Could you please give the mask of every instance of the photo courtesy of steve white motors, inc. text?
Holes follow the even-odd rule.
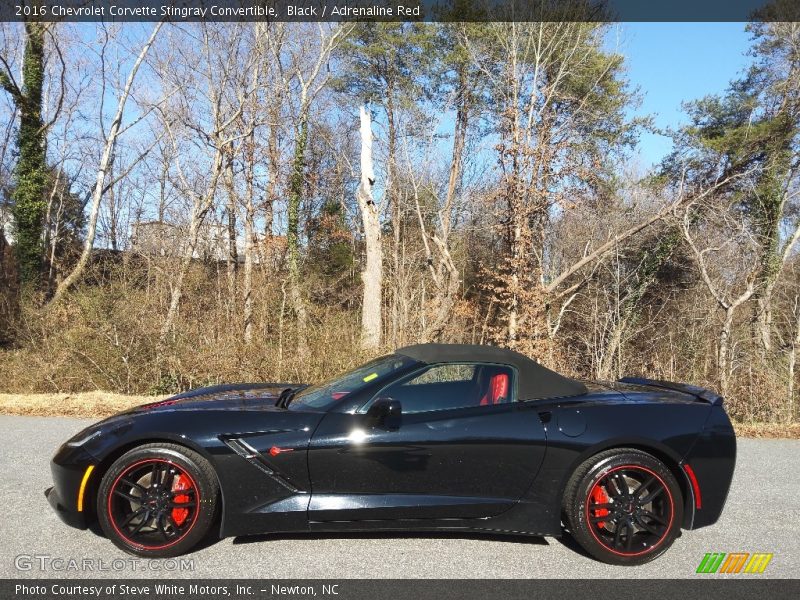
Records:
[[[147,597],[152,594],[159,597],[166,596],[181,596],[188,595],[192,597],[206,596],[211,598],[251,596],[260,592],[275,595],[319,596],[338,595],[340,586],[336,584],[302,585],[289,585],[275,584],[255,586],[239,584],[228,585],[188,583],[184,584],[160,583],[143,583],[129,584],[121,583],[86,585],[65,582],[47,585],[15,584],[15,593],[16,597],[31,596],[37,597],[47,595],[69,598],[88,597],[102,598],[110,596],[118,597],[127,596],[134,598]]]

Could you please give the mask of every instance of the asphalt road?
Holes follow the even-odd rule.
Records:
[[[705,552],[770,552],[775,554],[765,573],[754,577],[797,577],[800,573],[800,441],[739,439],[739,458],[733,485],[722,520],[711,527],[685,533],[663,557],[642,567],[613,567],[595,561],[579,552],[571,540],[453,535],[300,535],[226,539],[207,546],[187,556],[194,562],[183,571],[174,570],[175,564],[161,564],[158,573],[136,564],[97,532],[75,530],[63,524],[51,510],[42,492],[51,484],[48,461],[59,444],[90,422],[77,419],[0,416],[2,443],[0,458],[0,578],[118,577],[269,578],[487,578],[653,577],[664,578],[721,577],[694,573]],[[95,571],[75,571],[69,559],[88,559]]]

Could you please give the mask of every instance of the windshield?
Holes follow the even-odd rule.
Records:
[[[324,409],[334,404],[349,395],[360,390],[376,381],[385,379],[395,373],[399,372],[416,363],[413,359],[399,355],[389,355],[374,360],[353,370],[329,380],[300,390],[292,400],[288,407],[291,410]]]

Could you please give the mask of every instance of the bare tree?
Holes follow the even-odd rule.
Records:
[[[701,277],[709,293],[723,312],[723,320],[718,332],[717,351],[717,367],[720,392],[724,395],[728,393],[732,367],[731,356],[731,339],[735,317],[739,308],[752,297],[755,291],[755,271],[752,265],[758,263],[743,261],[740,265],[745,271],[729,273],[724,271],[727,261],[720,260],[720,254],[730,251],[741,256],[754,256],[756,245],[745,225],[734,217],[724,209],[720,211],[706,211],[702,216],[698,217],[694,206],[689,205],[683,214],[682,227],[683,235],[693,254]],[[702,226],[707,240],[704,245],[700,246],[692,230]],[[714,228],[708,226],[708,220],[715,217],[720,220]],[[709,260],[709,256],[714,256],[713,265]]]
[[[417,219],[424,255],[425,268],[432,284],[430,292],[431,318],[426,315],[428,291],[426,287],[422,304],[423,314],[420,332],[417,337],[423,342],[440,340],[453,314],[461,286],[461,277],[453,256],[451,245],[451,234],[453,230],[453,215],[458,197],[456,191],[460,177],[465,131],[458,132],[466,123],[458,124],[450,164],[445,166],[441,177],[434,171],[438,165],[435,157],[438,149],[434,126],[430,126],[428,135],[422,139],[421,152],[417,153],[410,147],[411,132],[404,137],[402,145],[403,165],[398,160],[398,167],[402,167],[402,171],[398,173],[409,189]],[[438,179],[444,179],[444,183],[440,185]]]
[[[329,82],[330,72],[325,68],[333,52],[353,26],[337,24],[332,27],[322,23],[316,23],[316,36],[308,36],[305,31],[298,31],[294,46],[285,50],[290,62],[288,68],[282,67],[284,59],[277,47],[273,47],[273,58],[279,70],[287,97],[294,97],[296,104],[293,115],[295,130],[295,148],[289,183],[289,194],[287,214],[288,227],[287,236],[290,286],[289,295],[297,321],[297,344],[300,357],[308,355],[307,330],[307,312],[300,285],[300,242],[299,238],[300,206],[304,195],[305,173],[305,157],[308,139],[311,106],[317,96]]]
[[[369,350],[380,348],[382,328],[382,299],[383,265],[380,217],[380,211],[374,200],[373,189],[375,182],[372,153],[372,135],[370,114],[366,106],[360,106],[360,136],[361,142],[360,165],[360,182],[356,196],[362,220],[366,245],[366,262],[361,275],[363,283],[362,314],[362,348]]]
[[[269,89],[273,98],[273,102],[279,102],[281,98],[281,86],[275,85],[268,60],[266,48],[270,46],[279,46],[281,42],[282,27],[276,28],[258,22],[254,29],[253,53],[257,58],[256,66],[252,71],[251,87],[253,90],[243,118],[242,160],[244,164],[244,173],[245,187],[242,205],[244,212],[244,257],[242,291],[243,309],[243,336],[246,344],[252,343],[254,326],[253,269],[257,245],[256,222],[257,207],[262,204],[257,200],[256,174],[258,145],[256,139],[256,133],[263,121],[269,123],[270,141],[277,137],[274,132],[280,131],[280,124],[269,115],[262,116],[264,100],[258,91]],[[267,220],[271,229],[273,198],[265,198],[263,205],[269,207]],[[270,179],[273,184],[278,175],[273,171]],[[265,75],[268,81],[261,81]]]
[[[800,295],[795,295],[793,299],[791,316],[793,317],[794,331],[788,343],[787,362],[786,407],[786,420],[793,423],[795,410],[795,387],[796,369],[798,348],[800,348]]]
[[[196,101],[192,105],[181,103],[176,115],[161,111],[164,127],[173,145],[176,170],[185,191],[192,199],[186,242],[178,274],[172,282],[169,307],[160,332],[160,341],[165,341],[173,326],[183,293],[183,284],[197,248],[204,220],[214,204],[219,183],[232,151],[232,145],[249,135],[236,127],[245,107],[255,90],[248,86],[236,86],[240,72],[244,71],[238,61],[246,52],[252,61],[254,56],[241,47],[241,28],[227,30],[223,27],[213,27],[209,24],[201,24],[199,33],[202,46],[202,62],[198,65],[194,53],[182,66],[185,71],[172,73],[173,64],[166,64],[164,76],[182,82],[184,93],[200,95],[205,102],[207,116]],[[196,176],[205,182],[203,188],[193,184],[181,156],[178,133],[175,128],[175,122],[183,125],[184,133],[196,134],[206,158],[207,175],[203,177],[197,170],[201,165],[194,164]],[[224,49],[219,39],[226,39],[230,45]],[[230,46],[236,48],[237,52],[230,52]],[[233,38],[230,33],[238,34]]]
[[[140,50],[128,75],[127,80],[118,100],[116,111],[106,138],[97,173],[96,181],[92,194],[92,199],[86,238],[83,250],[77,264],[67,277],[58,285],[52,299],[53,302],[58,302],[70,287],[74,285],[80,278],[89,260],[94,244],[100,207],[103,196],[115,182],[107,183],[107,179],[114,160],[114,153],[120,134],[130,128],[133,124],[123,127],[122,122],[126,104],[129,97],[137,74],[163,23],[159,22],[155,25],[150,36]]]

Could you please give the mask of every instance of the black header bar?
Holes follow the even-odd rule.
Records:
[[[163,20],[175,23],[205,21],[243,22],[266,21],[280,22],[411,21],[454,21],[471,22],[494,21],[537,21],[704,22],[718,21],[739,22],[754,20],[800,20],[797,0],[0,0],[0,21],[93,22],[154,22]]]

